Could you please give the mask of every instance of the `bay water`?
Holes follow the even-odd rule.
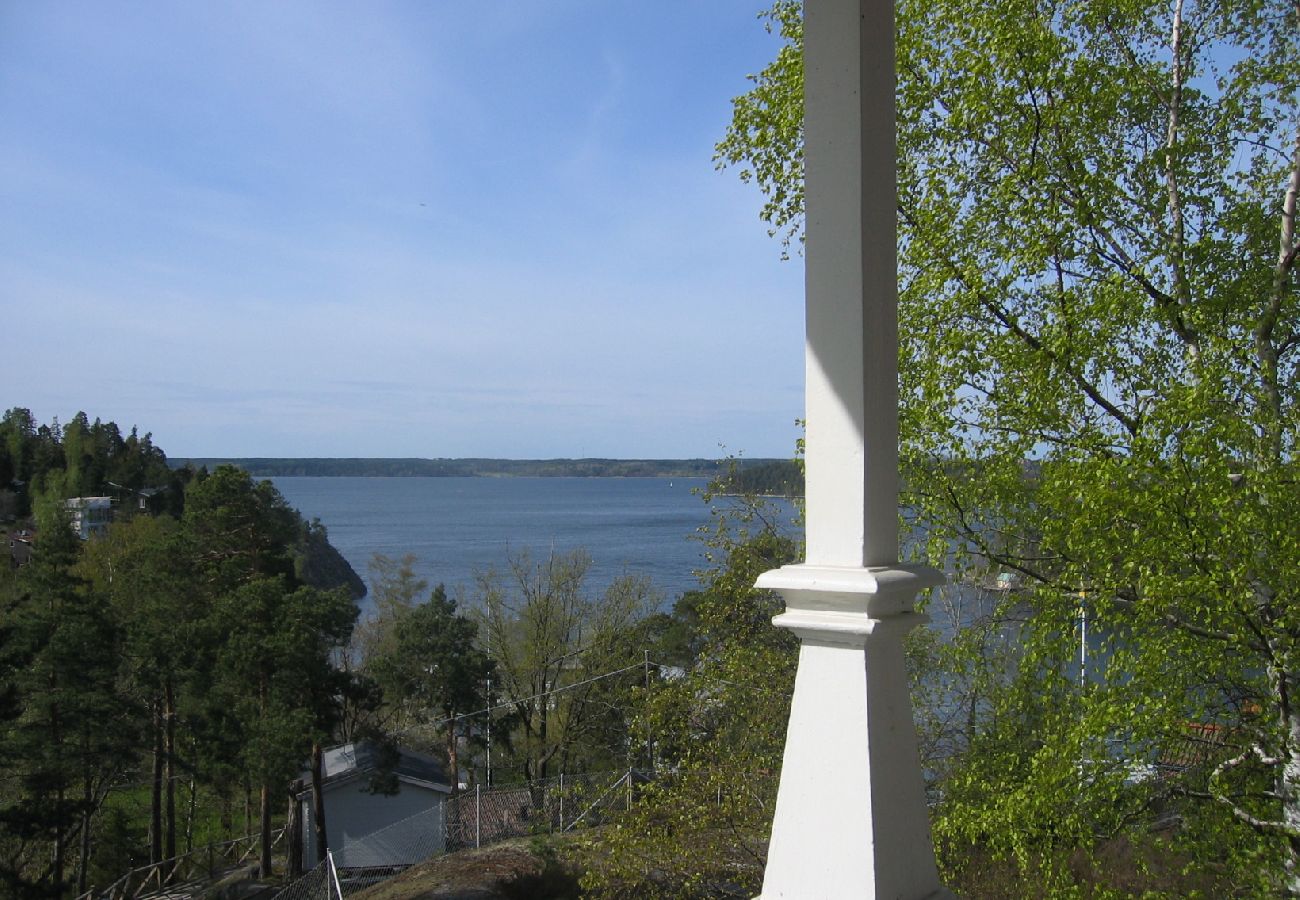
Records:
[[[691,490],[705,487],[706,478],[460,477],[299,477],[269,478],[291,506],[308,519],[317,518],[327,527],[330,541],[368,583],[368,566],[375,552],[398,558],[409,553],[417,557],[413,569],[432,586],[443,582],[451,593],[459,586],[471,591],[476,573],[492,569],[506,573],[510,556],[527,550],[535,561],[550,553],[585,549],[592,561],[586,584],[597,593],[622,574],[649,576],[667,609],[682,592],[699,587],[694,573],[706,566],[702,545],[695,537],[712,519],[708,506]],[[786,519],[793,517],[791,505],[782,501]]]

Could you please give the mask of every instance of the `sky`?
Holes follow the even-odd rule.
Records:
[[[760,193],[711,159],[738,96],[779,46],[757,17],[763,0],[410,0],[406,2],[27,2],[0,0],[0,343],[5,372],[0,407],[27,406],[43,423],[78,412],[149,432],[169,456],[606,457],[791,456],[803,407],[803,271],[759,221]]]

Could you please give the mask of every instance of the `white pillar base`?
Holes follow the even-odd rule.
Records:
[[[870,569],[796,565],[765,573],[756,584],[782,593],[788,608],[773,624],[793,630],[802,642],[778,797],[761,900],[839,898],[899,898],[905,900],[952,896],[940,885],[931,841],[902,646],[904,634],[927,619],[911,610],[917,591],[944,582],[941,573],[925,567],[892,566]]]

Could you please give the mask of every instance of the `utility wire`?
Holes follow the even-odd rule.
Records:
[[[530,696],[514,699],[490,706],[480,710],[444,718],[427,724],[434,727],[440,726],[452,722],[487,714],[499,709],[509,709],[521,704],[571,690],[608,678],[636,670],[644,670],[646,664],[642,662],[616,670],[591,677],[578,682],[538,693]]]
[[[504,701],[478,710],[427,722],[414,724],[392,734],[398,736],[422,728],[437,728],[451,723],[486,715],[502,709],[515,709],[518,705],[576,689],[598,681],[635,671],[644,671],[648,665],[666,673],[681,671],[682,667],[659,663],[652,660],[645,660],[613,671],[593,676],[584,680],[521,698]],[[707,679],[721,684],[788,698],[792,693],[774,689],[745,685],[716,676],[706,675]]]

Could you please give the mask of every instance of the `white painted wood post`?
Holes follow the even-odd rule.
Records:
[[[792,630],[801,640],[800,657],[762,898],[920,898],[948,895],[937,879],[902,648],[905,632],[926,620],[912,610],[918,590],[944,582],[939,571],[898,563],[897,292],[893,5],[889,0],[805,0],[806,362],[807,561],[762,574],[757,585],[781,593],[787,608],[773,623]]]

